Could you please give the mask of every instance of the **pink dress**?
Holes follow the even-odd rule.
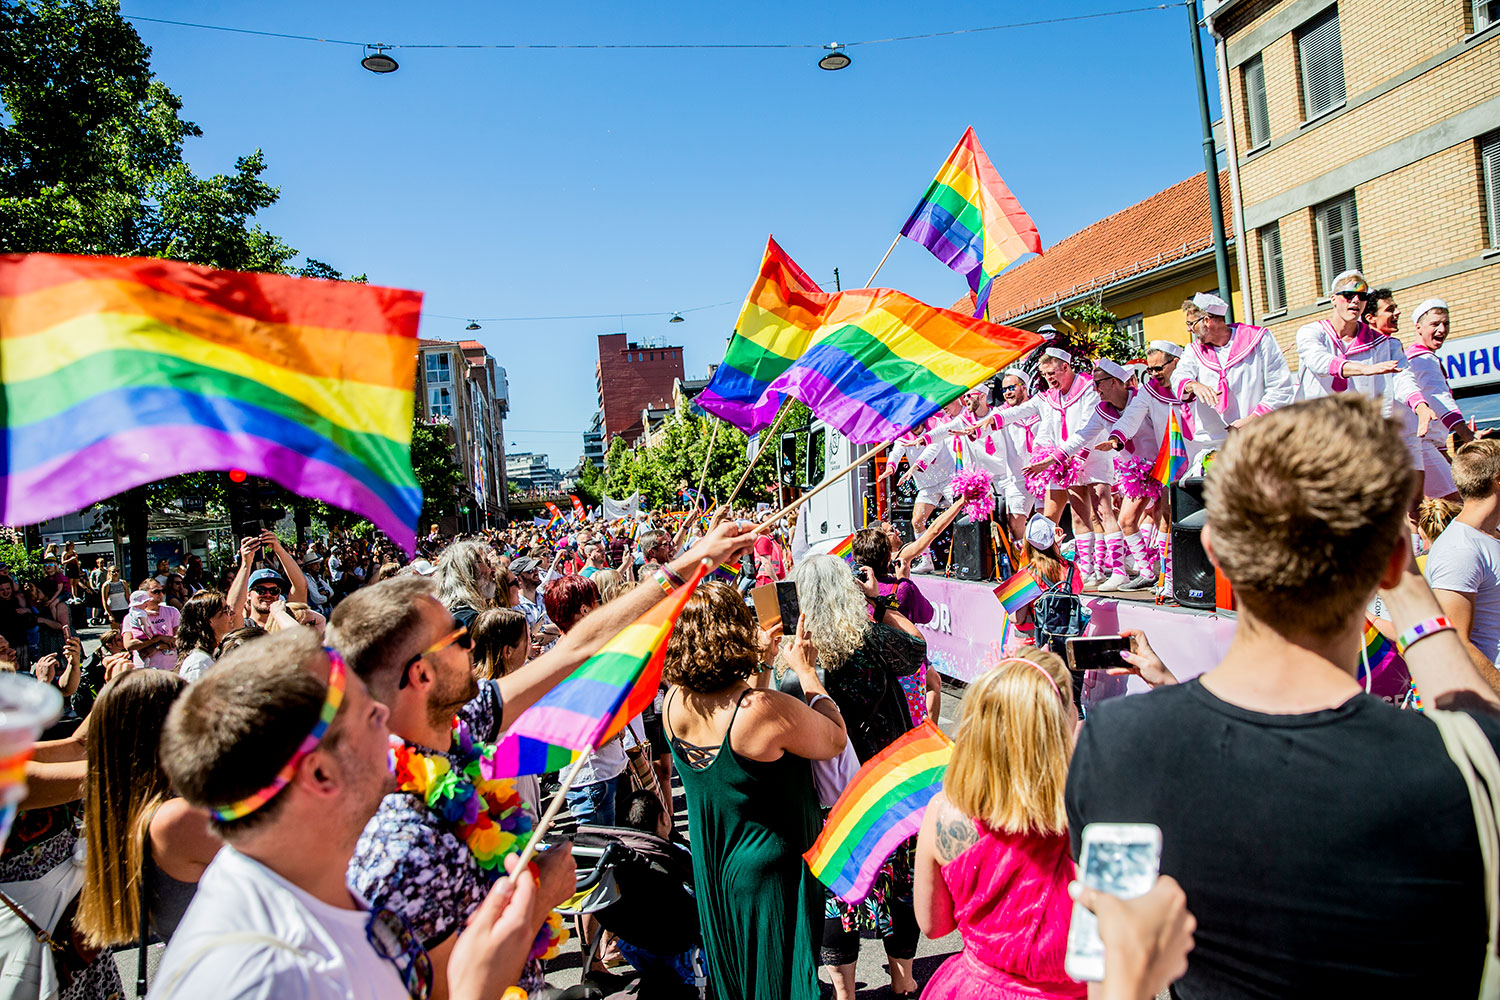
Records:
[[[940,870],[953,902],[955,918],[964,943],[963,951],[948,958],[924,988],[921,1000],[1001,1000],[1047,998],[1078,1000],[1087,996],[1085,984],[1072,981],[1063,969],[1072,904],[1066,888],[1075,875],[1068,835],[1042,836],[993,831],[978,823],[981,839]]]

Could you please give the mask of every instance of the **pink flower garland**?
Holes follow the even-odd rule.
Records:
[[[993,509],[992,476],[982,469],[968,469],[957,472],[950,481],[950,490],[954,497],[965,500],[965,513],[971,522],[986,520]]]

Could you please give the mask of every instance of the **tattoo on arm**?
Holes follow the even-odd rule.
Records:
[[[950,861],[977,842],[978,834],[973,821],[967,817],[955,811],[946,811],[938,819],[935,826],[936,849],[938,854],[945,862]]]

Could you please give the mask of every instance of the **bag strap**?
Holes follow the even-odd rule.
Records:
[[[19,917],[35,937],[37,941],[46,944],[54,953],[63,950],[61,945],[53,939],[49,932],[37,924],[19,905],[14,902],[4,893],[0,891],[0,901],[18,917]]]
[[[1477,829],[1483,868],[1487,930],[1487,945],[1479,993],[1481,1000],[1495,1000],[1500,997],[1500,958],[1496,955],[1497,933],[1500,929],[1500,888],[1497,884],[1497,862],[1500,856],[1500,763],[1490,742],[1475,720],[1466,713],[1429,709],[1425,714],[1437,727],[1449,755],[1461,773],[1468,789]]]
[[[136,988],[136,998],[145,998],[148,990],[147,960],[150,934],[146,885],[146,866],[149,857],[150,847],[149,821],[143,832],[142,857],[142,866],[138,876],[139,937]]]

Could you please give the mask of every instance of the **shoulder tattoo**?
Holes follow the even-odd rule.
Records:
[[[938,818],[935,825],[936,852],[945,861],[951,861],[977,842],[978,833],[972,820],[955,809],[945,808]]]

